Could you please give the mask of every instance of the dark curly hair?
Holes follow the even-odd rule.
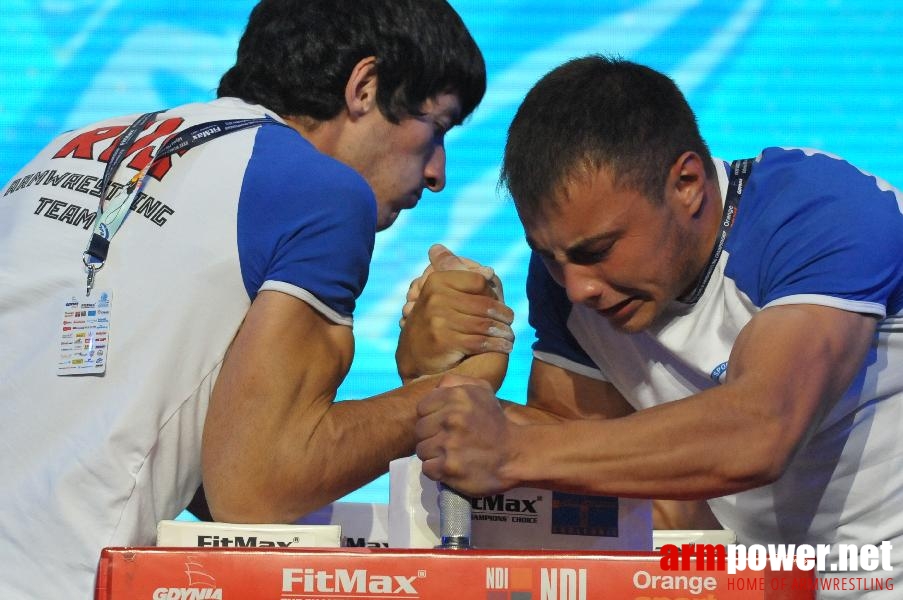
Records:
[[[305,116],[318,120],[328,120],[338,115],[344,105],[344,88],[354,66],[363,58],[375,55],[378,75],[377,103],[382,113],[394,123],[403,117],[419,115],[423,102],[444,91],[458,93],[462,107],[462,119],[472,112],[483,97],[486,85],[485,65],[481,52],[457,13],[445,0],[262,0],[251,12],[248,24],[239,44],[236,64],[222,76],[217,95],[237,97],[266,107],[283,116]]]

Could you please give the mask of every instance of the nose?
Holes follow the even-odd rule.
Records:
[[[603,290],[603,284],[593,271],[591,266],[579,265],[567,263],[559,267],[560,282],[564,287],[570,301],[575,304],[590,302],[597,304]]]
[[[443,190],[446,184],[446,151],[443,144],[439,144],[435,148],[424,168],[425,187],[433,192],[439,192]]]

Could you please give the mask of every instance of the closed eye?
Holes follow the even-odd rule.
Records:
[[[453,126],[440,120],[436,120],[434,123],[434,135],[436,139],[442,139],[447,133],[451,128]]]
[[[609,244],[602,248],[584,249],[571,249],[567,254],[570,261],[575,264],[582,265],[590,265],[600,262],[606,258],[610,252],[613,244]]]

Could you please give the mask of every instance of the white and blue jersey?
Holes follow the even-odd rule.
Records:
[[[895,575],[903,573],[903,327],[903,197],[898,190],[836,157],[809,150],[768,148],[756,159],[721,257],[704,293],[694,305],[673,302],[649,330],[631,334],[616,331],[600,314],[582,305],[572,305],[537,256],[532,257],[528,279],[530,321],[536,332],[535,358],[583,375],[610,382],[637,411],[697,393],[723,383],[731,350],[740,330],[763,308],[785,304],[818,304],[878,317],[874,344],[853,384],[840,401],[824,408],[782,477],[771,485],[708,501],[722,525],[737,532],[740,543],[894,543]],[[728,189],[728,165],[716,164],[721,192]]]
[[[187,105],[161,113],[142,134],[117,171],[111,189],[122,187],[170,134],[197,124],[227,120],[269,118],[265,124],[231,133],[155,163],[121,230],[112,240],[106,264],[97,273],[95,291],[112,293],[107,369],[103,375],[57,376],[64,300],[71,291],[85,295],[86,277],[82,259],[96,216],[101,177],[117,135],[136,118],[124,117],[62,134],[0,190],[0,401],[4,411],[0,450],[0,540],[0,598],[92,598],[94,574],[102,546],[153,545],[157,521],[177,516],[199,485],[201,436],[209,398],[225,353],[259,290],[276,290],[302,299],[334,323],[351,327],[355,302],[366,283],[376,228],[376,205],[372,190],[355,171],[320,152],[268,110],[228,97],[208,103]]]

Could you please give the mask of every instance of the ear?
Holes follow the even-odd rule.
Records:
[[[704,202],[707,177],[703,160],[697,153],[689,151],[682,154],[671,167],[668,178],[667,188],[678,205],[692,217],[697,215],[702,209]]]
[[[352,119],[359,118],[376,108],[377,74],[376,57],[370,56],[359,61],[353,68],[345,87],[345,99],[347,108]]]

